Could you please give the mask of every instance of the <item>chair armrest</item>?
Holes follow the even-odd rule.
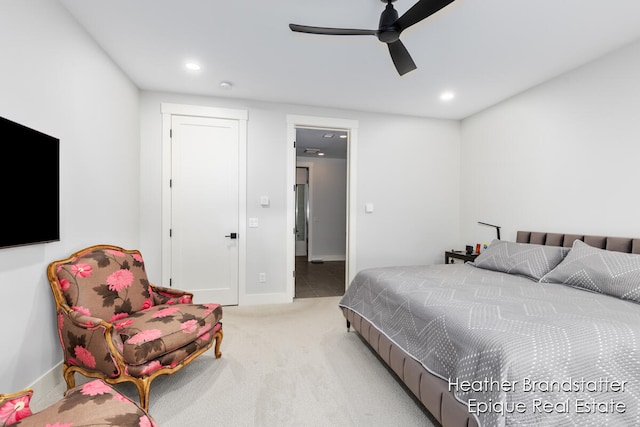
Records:
[[[176,304],[188,304],[192,303],[193,299],[193,293],[177,289],[168,288],[154,285],[150,285],[154,302],[155,305],[162,304],[167,304],[171,305]]]
[[[113,373],[109,376],[116,376],[126,368],[121,352],[123,345],[120,335],[115,332],[114,325],[99,318],[91,316],[73,309],[58,311],[58,329],[59,337],[64,353],[64,364],[71,366],[79,366],[90,371],[105,373]]]
[[[109,329],[112,327],[112,324],[107,322],[100,318],[85,314],[75,309],[69,309],[67,312],[70,319],[76,326],[80,327],[85,328],[89,330],[95,329],[97,326],[101,325]]]
[[[16,393],[6,394],[0,394],[0,421],[1,425],[12,425],[21,420],[27,418],[33,414],[29,404],[33,394],[33,389],[25,389]]]

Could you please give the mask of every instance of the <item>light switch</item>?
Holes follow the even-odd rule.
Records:
[[[374,207],[373,203],[366,203],[365,206],[365,213],[373,213],[374,211]]]
[[[248,224],[250,228],[256,228],[260,225],[259,224],[258,218],[249,218],[249,224]]]
[[[263,196],[260,198],[260,202],[261,206],[266,207],[268,207],[270,203],[269,197],[267,196]]]

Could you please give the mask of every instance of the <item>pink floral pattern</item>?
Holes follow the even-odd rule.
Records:
[[[27,393],[23,395],[1,403],[0,406],[0,423],[4,426],[8,426],[14,424],[22,419],[31,415],[30,404],[31,393]]]
[[[86,366],[92,368],[96,367],[96,362],[94,356],[85,348],[80,346],[76,346],[74,350],[75,350],[75,355],[77,360],[78,360]]]
[[[110,323],[113,323],[117,321],[118,320],[125,318],[129,316],[129,313],[116,313],[118,314],[114,314],[109,320]]]
[[[191,319],[181,324],[181,328],[182,332],[191,334],[195,332],[198,326],[198,322],[194,319]]]
[[[132,272],[127,269],[120,269],[107,277],[106,282],[110,290],[118,292],[131,286],[132,282],[133,284],[134,276]]]
[[[156,371],[157,370],[162,368],[162,366],[159,361],[155,360],[154,360],[145,367],[141,372],[142,375],[148,375]]]
[[[189,356],[211,346],[214,339],[214,333],[221,328],[222,307],[217,304],[192,304],[192,293],[153,285],[148,281],[142,256],[137,252],[120,250],[107,245],[99,245],[77,253],[65,260],[57,261],[50,264],[49,274],[58,309],[58,335],[64,351],[64,367],[66,373],[71,366],[79,366],[78,372],[91,376],[98,374],[107,378],[155,376],[158,371],[169,373],[174,369],[178,369]],[[218,333],[217,337],[218,345],[223,336]]]
[[[72,309],[86,316],[90,316],[92,315],[90,310],[87,308],[80,306],[73,306]]]
[[[10,395],[0,395],[0,426],[19,425],[50,427],[110,426],[114,427],[131,426],[157,427],[157,423],[146,411],[101,380],[94,380],[71,389],[58,401],[36,413],[32,413],[29,407],[29,402],[32,392],[28,390]]]
[[[95,380],[87,383],[82,386],[81,391],[82,394],[92,396],[99,395],[111,392],[112,388],[107,385],[107,384],[100,380]]]
[[[110,255],[112,255],[116,257],[125,257],[125,253],[124,253],[121,251],[109,249],[106,249],[105,252],[106,253]]]
[[[121,330],[131,325],[134,322],[130,319],[124,321],[115,323],[115,327],[117,330]]]
[[[79,276],[83,278],[89,277],[91,274],[93,269],[90,265],[83,263],[80,263],[72,265],[71,270],[72,274],[75,276]]]
[[[70,285],[70,281],[66,279],[63,279],[59,281],[60,290],[61,289],[62,291],[66,291],[69,289]]]
[[[155,340],[162,336],[162,332],[157,329],[147,329],[149,330],[144,330],[138,333],[127,340],[128,344],[138,344]]]
[[[212,330],[212,326],[211,324],[207,324],[203,327],[202,327],[198,333],[199,333],[199,338],[203,340],[208,341],[210,337],[208,332]]]
[[[152,315],[152,318],[159,318],[171,316],[180,310],[180,308],[178,307],[172,306],[174,307],[170,307],[159,310]]]

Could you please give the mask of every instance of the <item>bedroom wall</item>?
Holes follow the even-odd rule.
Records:
[[[462,124],[461,168],[461,244],[489,241],[496,236],[493,229],[475,224],[481,221],[503,226],[503,239],[514,240],[517,230],[548,231],[634,237],[640,236],[640,200],[637,196],[637,180],[640,150],[640,42],[637,42],[464,120]]]
[[[159,280],[161,255],[161,120],[160,107],[163,102],[248,110],[247,151],[247,217],[257,217],[261,225],[248,234],[246,244],[247,251],[246,288],[253,301],[260,300],[260,295],[285,294],[286,280],[290,272],[286,271],[286,243],[290,232],[286,225],[286,184],[287,150],[291,143],[287,138],[287,115],[318,116],[358,121],[357,174],[356,248],[356,269],[382,265],[442,262],[443,251],[459,240],[459,122],[325,109],[265,102],[151,92],[141,92],[141,140],[143,161],[141,165],[142,225],[142,246],[151,280]],[[259,202],[262,195],[270,196],[270,209],[261,208]],[[364,212],[364,202],[375,203],[375,212],[369,215]],[[258,274],[267,271],[268,283],[258,283]]]
[[[139,154],[138,91],[122,73],[86,35],[58,3],[47,0],[3,0],[0,5],[0,51],[3,57],[0,72],[0,115],[60,139],[61,177],[61,242],[0,249],[0,284],[3,296],[0,303],[0,341],[3,345],[0,369],[0,393],[17,391],[30,385],[55,366],[55,379],[62,380],[58,370],[62,355],[56,331],[54,305],[45,270],[49,262],[66,256],[88,245],[108,242],[134,247],[138,245],[138,191]],[[40,212],[34,212],[34,220],[48,212],[44,205]],[[5,199],[5,209],[11,204]]]
[[[336,261],[345,260],[346,240],[347,188],[347,163],[345,159],[297,157],[297,165],[310,166],[310,198],[309,203],[311,212],[309,228],[311,239],[309,247],[309,260],[315,260]]]

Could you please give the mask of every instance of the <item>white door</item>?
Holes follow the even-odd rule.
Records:
[[[238,242],[237,237],[239,221],[239,126],[236,120],[173,115],[171,123],[171,286],[193,292],[196,302],[215,302],[224,305],[238,305]]]

